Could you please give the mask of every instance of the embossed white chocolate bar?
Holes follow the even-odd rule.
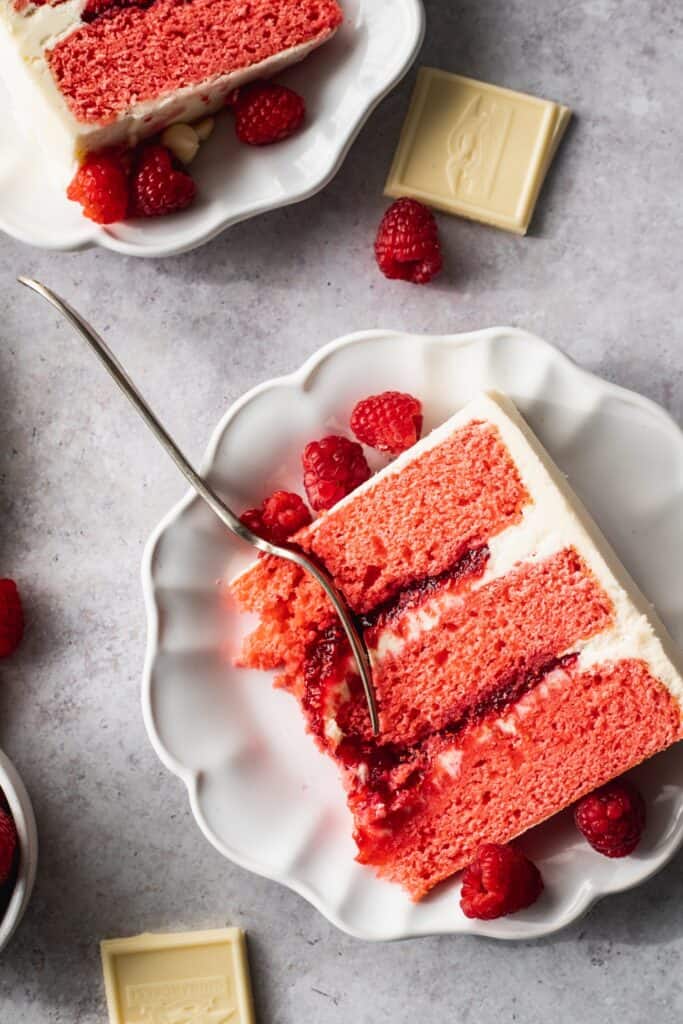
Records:
[[[111,1024],[167,1024],[178,1021],[202,1024],[253,1024],[253,1012],[244,932],[238,928],[171,934],[145,934],[123,939],[107,940],[100,943],[108,1010]]]
[[[408,196],[444,210],[521,234],[528,230],[542,184],[571,117],[570,110],[555,103],[431,68],[421,68],[385,190],[392,197]]]

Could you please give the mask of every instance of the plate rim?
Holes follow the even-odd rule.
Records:
[[[683,844],[683,808],[679,811],[676,830],[658,856],[647,860],[645,869],[632,881],[597,886],[592,879],[584,879],[566,913],[551,923],[515,921],[514,917],[492,922],[476,921],[441,927],[414,929],[407,933],[390,930],[370,934],[351,926],[331,910],[311,886],[289,875],[268,868],[254,859],[233,850],[215,834],[204,817],[198,798],[198,790],[204,772],[187,768],[165,749],[156,727],[152,704],[152,677],[158,649],[159,618],[155,595],[153,564],[157,546],[168,527],[174,524],[192,503],[202,501],[191,488],[169,510],[156,525],[145,544],[141,566],[141,577],[147,624],[147,637],[142,680],[141,700],[144,724],[152,746],[162,763],[185,784],[195,821],[211,845],[230,861],[251,872],[283,885],[301,896],[338,929],[354,938],[374,942],[393,941],[437,935],[472,935],[504,941],[529,940],[553,935],[581,918],[603,897],[636,888],[658,873],[675,855]],[[494,326],[455,334],[428,334],[380,328],[355,332],[338,337],[314,352],[294,371],[274,377],[251,388],[230,405],[212,432],[199,467],[201,475],[210,473],[221,441],[231,422],[247,404],[266,391],[283,387],[304,386],[324,362],[340,349],[380,338],[437,342],[463,348],[502,335],[515,337],[549,354],[579,379],[584,379],[628,405],[648,411],[683,448],[683,429],[666,409],[651,398],[608,380],[580,365],[561,349],[532,333],[517,327]]]
[[[278,198],[255,203],[242,212],[224,217],[190,240],[175,245],[172,241],[141,249],[136,243],[120,240],[103,227],[85,222],[82,235],[67,243],[56,241],[37,241],[30,231],[24,231],[7,222],[0,211],[0,231],[20,242],[46,251],[77,252],[98,248],[144,259],[152,259],[180,255],[200,248],[234,226],[267,213],[304,202],[325,189],[338,174],[359,134],[380,103],[392,92],[412,67],[422,46],[426,30],[426,13],[423,0],[400,0],[414,19],[412,41],[403,60],[392,77],[377,89],[369,93],[365,105],[354,120],[341,135],[324,172],[314,181],[284,199]]]

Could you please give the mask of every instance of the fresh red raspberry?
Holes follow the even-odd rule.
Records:
[[[260,509],[248,509],[240,518],[243,523],[256,534],[275,544],[282,544],[299,530],[310,524],[312,517],[302,498],[297,494],[280,490],[275,492],[265,500]]]
[[[16,827],[13,819],[8,812],[0,807],[0,885],[6,884],[12,872],[18,841]]]
[[[304,473],[304,483],[310,504],[316,510],[328,509],[370,477],[371,472],[360,445],[342,436],[331,435],[307,445],[302,456],[302,462]]]
[[[465,915],[470,918],[490,920],[516,912],[533,904],[544,890],[542,878],[537,866],[511,845],[484,844],[478,851],[477,859],[463,871],[460,905]]]
[[[239,517],[242,524],[258,536],[265,538],[265,528],[263,522],[262,508],[252,508],[244,511]]]
[[[23,636],[24,628],[24,619],[22,606],[19,593],[14,581],[10,579],[0,579],[0,658],[9,656],[17,649]]]
[[[285,541],[299,530],[310,524],[312,520],[311,513],[303,500],[298,494],[284,491],[277,491],[263,502],[263,520],[264,526],[269,532],[274,543],[280,543]]]
[[[132,213],[137,216],[147,217],[164,215],[184,209],[192,203],[196,194],[196,187],[192,178],[186,173],[175,168],[170,151],[160,144],[152,144],[142,147],[131,183],[131,199]]]
[[[442,270],[442,257],[436,221],[430,210],[414,199],[402,198],[394,202],[385,213],[379,227],[375,242],[375,255],[380,269],[387,278],[404,280],[417,284],[426,284]]]
[[[260,146],[279,142],[289,137],[302,126],[306,111],[304,98],[285,86],[260,81],[237,89],[228,95],[226,103],[233,108],[235,115],[235,130],[240,141],[249,145]]]
[[[624,857],[631,853],[638,845],[645,826],[646,810],[642,796],[632,784],[622,779],[611,782],[583,798],[575,805],[574,816],[576,825],[591,846],[600,853],[611,858]]]
[[[128,172],[125,160],[120,149],[110,148],[88,155],[77,171],[67,189],[67,196],[70,200],[81,203],[84,216],[100,224],[108,224],[123,220],[126,216],[128,207]]]
[[[421,403],[411,395],[394,391],[388,391],[381,394],[369,397],[357,403],[352,413],[350,423],[353,432],[360,442],[379,450],[393,454],[398,454],[415,444],[421,435],[423,420]]]
[[[139,7],[148,7],[153,0],[87,0],[81,16],[83,21],[90,23],[98,18],[110,10],[134,6]]]

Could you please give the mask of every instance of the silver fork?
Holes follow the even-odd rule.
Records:
[[[153,412],[115,356],[101,337],[68,303],[38,281],[21,275],[17,280],[40,295],[62,315],[92,348],[116,383],[136,409],[152,433],[196,492],[234,535],[259,550],[294,563],[311,575],[324,589],[333,605],[348,639],[362,683],[368,708],[373,734],[379,735],[379,723],[369,655],[362,635],[344,598],[328,574],[318,566],[314,560],[296,548],[274,545],[251,532],[195,470]]]

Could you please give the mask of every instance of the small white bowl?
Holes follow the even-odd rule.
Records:
[[[19,861],[16,880],[10,899],[0,920],[0,952],[6,947],[25,913],[34,885],[38,861],[38,840],[36,823],[31,801],[24,785],[15,767],[4,753],[0,750],[0,789],[4,794],[15,822],[19,840]]]

